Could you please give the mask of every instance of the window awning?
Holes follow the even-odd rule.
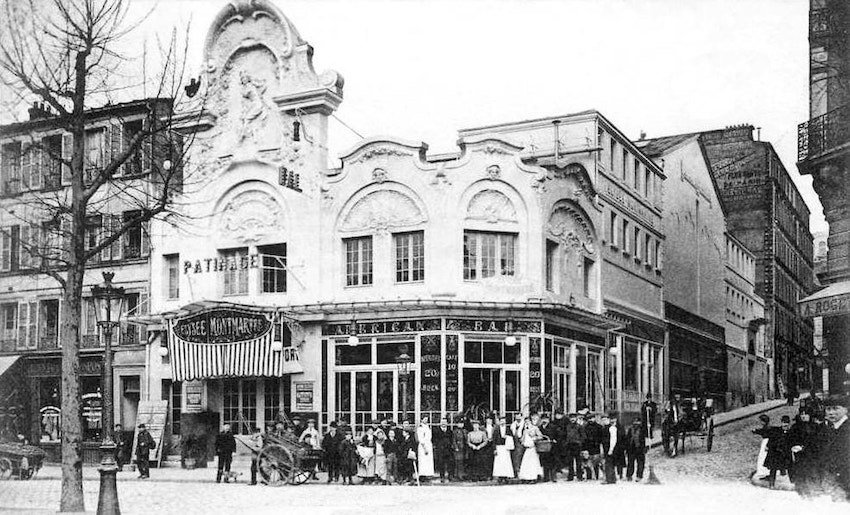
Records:
[[[8,355],[6,356],[0,356],[0,377],[13,367],[17,361],[21,358],[21,355]]]
[[[837,283],[831,284],[825,288],[813,294],[798,301],[798,308],[801,316],[808,318],[823,316],[829,316],[850,313],[850,281],[842,281]]]

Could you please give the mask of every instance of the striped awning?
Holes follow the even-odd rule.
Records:
[[[274,350],[273,343],[276,332],[274,314],[233,308],[228,309],[212,308],[180,318],[168,320],[168,345],[171,367],[172,379],[176,381],[233,377],[280,377],[287,373],[295,373],[303,371],[299,363],[299,356],[296,348],[290,347]]]

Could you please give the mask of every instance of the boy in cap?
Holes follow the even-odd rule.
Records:
[[[149,459],[150,451],[156,448],[156,444],[151,435],[147,432],[145,423],[138,426],[139,431],[136,448],[137,465],[140,473],[139,478],[144,479],[149,478]]]

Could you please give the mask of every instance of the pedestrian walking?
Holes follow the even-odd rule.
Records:
[[[417,450],[418,472],[419,480],[429,478],[435,475],[432,433],[430,426],[430,418],[426,415],[421,417],[419,426],[417,428],[416,433],[418,446]]]
[[[253,427],[252,434],[249,440],[248,445],[251,451],[250,481],[249,485],[257,485],[257,476],[259,465],[259,456],[262,450],[264,443],[264,438],[259,427]]]
[[[631,481],[634,473],[636,473],[636,481],[641,481],[643,478],[647,448],[647,436],[646,431],[640,418],[635,418],[626,433],[626,445],[627,463],[626,480]]]
[[[231,428],[230,424],[224,424],[223,429],[217,436],[215,442],[215,453],[217,457],[217,473],[216,482],[220,483],[224,474],[225,483],[229,483],[229,474],[231,470],[232,455],[236,450],[236,443]]]
[[[775,487],[776,474],[786,475],[788,469],[790,465],[790,447],[788,444],[787,434],[790,427],[790,417],[784,415],[781,419],[781,427],[765,425],[761,428],[753,432],[760,435],[767,440],[766,445],[766,456],[763,464],[769,471],[767,476],[759,479],[768,479],[770,489]]]
[[[437,475],[439,473],[441,484],[451,479],[454,474],[454,436],[445,418],[441,418],[440,423],[437,429],[433,431],[432,437],[433,443],[434,459]]]
[[[525,421],[525,426],[522,437],[522,444],[525,449],[519,471],[518,478],[525,482],[537,482],[543,474],[543,469],[536,448],[536,442],[544,437],[543,436],[538,426],[540,418],[537,413],[531,415],[531,418]]]
[[[339,450],[342,439],[342,434],[338,429],[338,425],[336,421],[331,421],[329,425],[329,430],[323,437],[321,441],[321,446],[328,475],[327,483],[339,481],[339,463],[340,459]]]
[[[498,479],[501,484],[515,477],[513,466],[511,459],[511,451],[514,445],[514,440],[510,429],[507,425],[507,420],[505,415],[500,415],[498,425],[494,431],[493,442],[495,449],[495,454],[492,472],[492,476]]]
[[[138,468],[140,473],[139,478],[144,479],[149,478],[149,462],[150,452],[156,448],[156,444],[153,438],[147,430],[145,424],[140,424],[138,427],[138,435],[136,447],[136,459]]]

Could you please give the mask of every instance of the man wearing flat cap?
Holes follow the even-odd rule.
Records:
[[[140,473],[139,478],[144,479],[149,478],[149,460],[150,452],[156,448],[156,443],[153,438],[147,430],[145,424],[140,424],[138,427],[139,430],[137,439],[136,450],[137,465]]]
[[[848,422],[848,408],[850,404],[850,397],[846,396],[833,395],[828,398],[825,403],[826,418],[831,427],[829,435],[829,440],[823,455],[826,461],[825,466],[830,477],[843,491],[843,495],[850,500],[850,422]]]

